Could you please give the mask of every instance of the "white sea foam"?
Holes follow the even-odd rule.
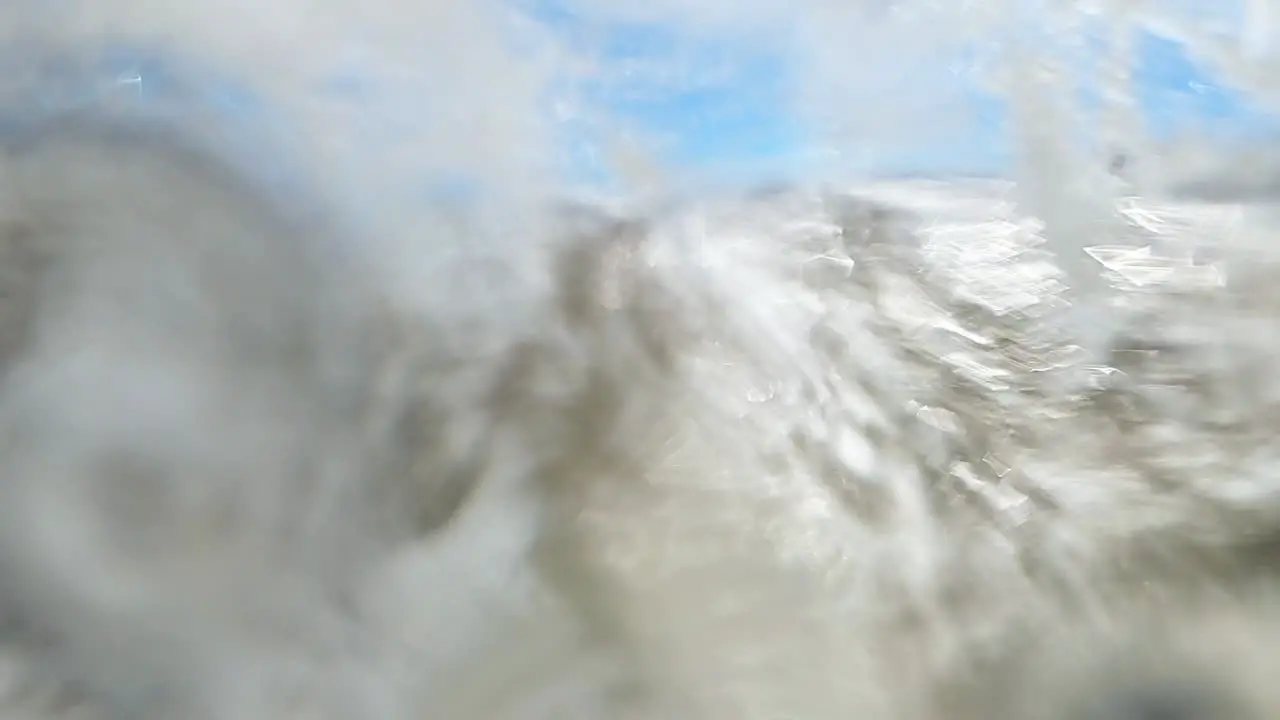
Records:
[[[619,21],[664,23],[690,38],[744,45],[784,58],[795,80],[790,101],[815,138],[772,195],[686,173],[648,152],[653,143],[570,81],[618,82],[632,72],[670,89],[705,83],[684,54],[618,67],[538,19],[537,7],[496,2],[199,2],[11,0],[2,7],[0,342],[7,368],[0,396],[0,602],[6,622],[0,718],[448,718],[837,718],[1136,717],[1170,697],[1161,681],[1185,672],[1265,715],[1280,707],[1269,680],[1277,666],[1273,548],[1280,517],[1272,442],[1280,399],[1271,151],[1147,137],[1128,86],[1137,27],[1180,37],[1227,80],[1274,101],[1272,5],[1259,1],[1209,17],[1201,2],[682,1],[565,3],[589,30]],[[978,81],[1010,106],[1015,170],[1003,179],[868,180],[868,162],[914,144],[965,143],[966,83]],[[568,121],[591,127],[618,180],[607,203],[559,215],[548,208],[576,192],[558,133]],[[1098,110],[1077,97],[1085,82],[1102,88]]]

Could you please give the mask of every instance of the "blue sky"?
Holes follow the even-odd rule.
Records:
[[[796,159],[811,153],[820,138],[794,110],[792,69],[784,57],[745,43],[696,38],[657,24],[620,23],[597,30],[593,51],[605,69],[605,80],[587,88],[589,98],[661,141],[663,159],[672,166],[715,174],[719,171],[760,176],[783,175],[805,165]],[[1202,131],[1221,137],[1272,130],[1278,126],[1248,97],[1223,86],[1176,41],[1144,32],[1137,41],[1138,64],[1131,81],[1148,129],[1159,137],[1182,131]],[[953,172],[998,173],[1009,164],[1011,148],[1006,131],[1007,114],[1000,101],[966,85],[962,74],[955,76],[953,87],[938,89],[953,97],[947,112],[940,112],[929,132],[913,138],[909,134],[890,139],[867,136],[867,143],[879,151],[875,166],[861,169],[880,172]],[[562,11],[550,11],[545,3],[541,6],[549,26],[573,43],[582,19]],[[900,91],[890,83],[878,89],[885,103],[893,103]],[[675,69],[667,74],[642,69],[654,67]]]
[[[810,174],[822,163],[824,140],[809,118],[796,110],[796,67],[778,45],[731,34],[694,33],[674,24],[589,21],[554,4],[573,0],[512,0],[532,3],[537,17],[562,45],[593,60],[597,74],[573,79],[559,90],[569,90],[582,102],[612,116],[606,123],[615,130],[621,124],[648,140],[664,164],[692,177],[729,178],[749,184]],[[965,73],[949,73],[944,58],[917,60],[910,70],[934,85],[907,87],[917,75],[895,77],[887,73],[867,73],[866,88],[852,82],[862,101],[874,107],[900,105],[929,132],[906,131],[893,136],[854,132],[841,138],[844,151],[876,150],[858,170],[879,173],[1001,173],[1009,164],[1011,147],[1003,105],[967,81]],[[1157,135],[1197,129],[1228,137],[1280,129],[1249,97],[1221,86],[1175,42],[1147,33],[1139,38],[1133,85],[1148,125]],[[105,73],[117,78],[132,73],[147,77],[147,88],[170,97],[198,92],[198,104],[233,106],[240,117],[257,117],[255,133],[272,124],[270,116],[243,85],[213,80],[207,69],[183,71],[173,57],[121,51],[103,58]],[[603,165],[590,151],[600,138],[599,125],[569,117],[560,123],[569,165],[579,177],[599,178]],[[357,80],[333,87],[358,103],[369,83]],[[933,108],[927,104],[932,96],[947,96],[947,105]],[[202,77],[199,83],[169,82],[169,77]],[[84,83],[68,82],[64,92],[84,92]],[[44,95],[62,86],[45,78]]]

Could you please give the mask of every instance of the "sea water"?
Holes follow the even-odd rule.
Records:
[[[1163,128],[1143,104],[1141,44],[1153,37],[1169,41],[1264,111],[1280,101],[1275,3],[1150,0],[650,0],[528,0],[165,2],[161,0],[9,0],[0,13],[0,120],[19,127],[71,110],[216,127],[227,157],[268,184],[317,186],[364,233],[360,251],[379,263],[398,302],[408,307],[456,306],[460,316],[499,301],[516,307],[537,278],[500,286],[444,282],[461,257],[477,265],[498,256],[511,268],[536,249],[546,206],[572,196],[644,214],[673,203],[722,219],[726,201],[754,232],[809,232],[832,221],[812,199],[822,194],[857,195],[916,215],[926,254],[966,298],[999,316],[1036,313],[1049,302],[1066,337],[1043,363],[1063,369],[1060,393],[1096,376],[1121,305],[1145,287],[1189,279],[1212,286],[1230,268],[1214,262],[1223,244],[1258,241],[1274,191],[1275,152],[1213,128]],[[588,707],[598,668],[577,648],[572,618],[549,608],[528,616],[540,587],[521,558],[532,515],[506,497],[481,494],[446,544],[430,547],[393,572],[376,604],[408,647],[422,695],[447,694],[456,717],[560,718]],[[779,123],[788,140],[761,158],[731,150],[697,161],[681,154],[682,132],[713,137],[731,122]],[[736,94],[760,94],[783,118],[731,119]],[[794,200],[761,211],[741,197],[765,182],[783,185]],[[676,127],[654,127],[643,108],[688,116]],[[1034,249],[1040,259],[1011,274],[1006,260]],[[712,100],[682,105],[669,98],[702,94]],[[965,153],[975,143],[990,149],[980,156]]]

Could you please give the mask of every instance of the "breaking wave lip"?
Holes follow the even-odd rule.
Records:
[[[717,239],[822,248],[843,232],[888,233],[878,241],[907,243],[920,252],[919,265],[910,270],[941,295],[922,298],[886,285],[877,301],[890,321],[911,330],[927,362],[943,365],[997,399],[1017,403],[1020,384],[1044,385],[1046,378],[1059,377],[1043,409],[1050,411],[1055,400],[1114,380],[1115,369],[1092,361],[1116,348],[1100,347],[1083,353],[1063,320],[1070,305],[1061,299],[1068,285],[1034,219],[1021,216],[1011,196],[1016,186],[1004,181],[929,181],[882,182],[835,194],[796,189],[746,201],[740,198],[677,205],[638,220],[653,232],[683,232],[696,225],[711,243]],[[421,550],[392,570],[385,596],[375,600],[379,613],[397,624],[386,629],[412,658],[393,672],[412,674],[426,696],[448,697],[455,717],[530,719],[576,713],[595,718],[611,667],[582,646],[574,616],[551,600],[522,560],[535,512],[514,505],[510,495],[480,493],[444,542]],[[1237,208],[1199,203],[1175,203],[1129,198],[1115,205],[1117,234],[1100,247],[1081,244],[1110,278],[1113,296],[1132,301],[1127,309],[1138,323],[1151,309],[1142,304],[1165,288],[1202,289],[1222,280],[1213,258],[1219,242],[1238,230]],[[1010,495],[988,498],[1014,526],[1027,508],[1014,489],[1004,488]],[[918,417],[940,432],[954,431],[952,411],[921,405]],[[998,332],[1017,357],[989,353],[988,331]],[[19,706],[31,703],[29,686],[20,691]],[[13,655],[15,677],[21,678],[21,658]],[[1113,338],[1123,337],[1124,322],[1116,322]],[[993,358],[1016,361],[999,367],[988,364]],[[1074,298],[1104,306],[1097,297]],[[840,258],[814,258],[839,265]]]

